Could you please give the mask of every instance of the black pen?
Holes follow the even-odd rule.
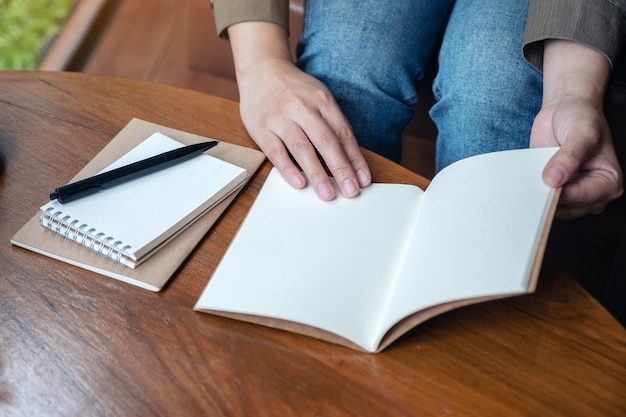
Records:
[[[217,145],[218,141],[210,141],[187,146],[170,151],[124,166],[57,188],[50,195],[51,200],[57,199],[60,203],[66,203],[77,199],[114,186],[149,174],[188,160],[199,155]]]

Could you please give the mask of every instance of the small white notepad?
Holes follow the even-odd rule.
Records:
[[[245,169],[206,154],[199,156],[157,172],[65,204],[53,200],[42,207],[41,225],[102,255],[131,268],[136,267],[186,226],[229,194],[246,179],[247,174]],[[183,146],[183,144],[160,133],[155,133],[104,170],[108,171]]]

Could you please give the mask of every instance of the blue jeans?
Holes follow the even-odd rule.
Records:
[[[398,162],[401,152],[401,132],[412,116],[412,107],[418,99],[418,91],[430,59],[439,51],[437,75],[433,84],[433,91],[437,101],[430,113],[438,128],[437,149],[437,169],[471,155],[493,151],[528,147],[532,122],[541,105],[542,77],[523,58],[521,50],[528,6],[528,0],[394,0],[387,2],[375,0],[306,0],[304,32],[300,42],[298,64],[303,70],[319,79],[328,87],[351,124],[360,145]]]

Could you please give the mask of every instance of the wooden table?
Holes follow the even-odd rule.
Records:
[[[151,293],[9,245],[10,237],[37,211],[51,189],[74,175],[133,117],[240,144],[254,146],[239,119],[237,104],[195,92],[150,83],[82,74],[39,72],[0,72],[0,266],[0,415],[11,416],[437,416],[626,416],[626,331],[570,277],[545,263],[536,294],[463,308],[427,321],[380,354],[361,353],[306,337],[194,312],[193,306],[253,200],[270,168],[267,162],[162,293]],[[368,154],[376,181],[396,181],[427,185],[424,179],[375,155]]]

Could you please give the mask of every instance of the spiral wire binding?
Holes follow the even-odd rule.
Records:
[[[61,218],[63,212],[59,210],[55,211],[55,207],[48,207],[40,216],[40,224],[44,227],[96,253],[125,266],[122,259],[126,252],[131,249],[131,245],[124,245],[123,241],[117,240],[112,236],[108,236],[103,232],[99,232],[94,228],[90,228],[85,232],[84,230],[89,227],[85,222],[76,227],[80,222],[77,218],[69,222],[72,216],[66,215]],[[108,247],[108,252],[103,250]],[[117,249],[120,245],[122,249]]]

